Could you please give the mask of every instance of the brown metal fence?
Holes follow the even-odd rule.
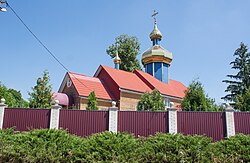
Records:
[[[48,109],[32,109],[12,108],[5,108],[3,126],[3,128],[9,128],[16,127],[14,128],[18,131],[26,131],[31,129],[48,128],[49,128],[50,116],[50,110]]]
[[[215,142],[224,138],[226,133],[225,118],[225,113],[223,112],[177,112],[177,127],[178,133],[182,133],[185,135],[196,135],[194,134],[201,135],[205,135],[212,138]]]
[[[91,135],[95,133],[104,132],[102,131],[108,130],[108,119],[109,119],[108,115],[108,111],[93,111],[73,110],[60,110],[59,127],[65,129],[66,129],[70,132],[68,133],[74,134],[78,136],[87,136]]]
[[[177,112],[177,132],[186,135],[205,135],[212,138],[216,141],[223,139],[226,135],[226,127],[225,112]],[[136,136],[146,136],[153,135],[157,132],[161,132],[164,133],[169,131],[168,126],[168,112],[146,112],[124,111],[118,111],[118,121],[117,128],[119,132],[125,132],[132,133]],[[59,124],[59,128],[67,129],[69,133],[81,136],[87,136],[108,130],[109,122],[109,111],[94,111],[72,110],[60,110]],[[32,129],[45,128],[49,128],[50,122],[50,109],[30,109],[10,108],[6,108],[4,113],[3,128],[8,128],[15,127],[19,131],[26,131]],[[250,113],[246,112],[234,112],[235,132],[238,133],[250,134]]]
[[[234,115],[235,127],[235,131],[237,135],[237,133],[250,134],[250,113],[248,112],[235,112]]]
[[[163,132],[163,133],[168,131],[168,119],[167,112],[144,112],[126,111],[122,111],[118,112],[118,131],[123,132],[133,133],[136,136],[146,136],[153,135],[157,132]]]

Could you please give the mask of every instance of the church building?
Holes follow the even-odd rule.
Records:
[[[150,38],[152,42],[152,46],[142,54],[142,63],[146,71],[135,70],[134,72],[127,72],[119,69],[119,65],[122,61],[119,57],[118,51],[116,51],[116,55],[114,59],[114,68],[103,65],[99,66],[93,77],[71,72],[67,72],[59,89],[58,93],[56,93],[57,99],[62,102],[65,108],[86,109],[89,94],[94,91],[96,95],[99,109],[107,109],[112,106],[112,102],[115,101],[118,108],[123,111],[136,111],[138,102],[139,102],[142,95],[146,92],[151,92],[155,89],[158,89],[165,101],[166,107],[169,107],[170,102],[174,103],[175,107],[179,107],[184,95],[184,93],[187,88],[180,82],[169,78],[169,70],[173,57],[172,53],[163,48],[160,44],[162,37],[161,33],[157,26],[156,19],[154,21],[154,29],[150,34]]]

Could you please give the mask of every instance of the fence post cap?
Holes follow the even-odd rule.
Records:
[[[166,109],[169,111],[177,111],[177,110],[174,106],[174,102],[170,102],[170,108]]]
[[[112,106],[112,107],[116,107],[116,102],[114,101],[111,102]]]
[[[2,108],[3,107],[4,108],[8,106],[5,104],[5,99],[3,98],[1,99],[0,100],[0,107]]]
[[[5,104],[5,101],[7,101],[3,98],[1,98],[0,102],[1,104]]]
[[[174,102],[170,102],[170,108],[173,108],[174,106]]]
[[[225,103],[225,106],[224,111],[229,112],[233,112],[234,110],[232,106],[228,103]]]
[[[53,103],[55,104],[52,105],[52,109],[61,109],[62,108],[59,104],[59,100],[54,100]]]

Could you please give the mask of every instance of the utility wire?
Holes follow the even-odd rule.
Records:
[[[5,2],[7,7],[9,7],[14,14],[21,22],[30,33],[40,44],[59,64],[68,72],[70,72],[68,68],[67,67],[63,65],[63,63],[59,61],[59,60],[45,45],[32,31],[25,23],[17,13],[9,4],[9,3],[6,2],[8,1]],[[91,89],[83,83],[73,74],[71,74],[74,78],[84,86],[90,90],[91,91],[93,90]]]

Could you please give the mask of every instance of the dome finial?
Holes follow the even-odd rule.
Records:
[[[156,16],[158,13],[155,9],[154,12],[152,15],[153,18],[154,16],[154,24],[156,25],[157,24],[156,17]]]
[[[115,69],[119,69],[119,66],[121,62],[121,60],[118,54],[118,46],[116,42],[116,56],[114,58]]]
[[[150,38],[152,42],[153,40],[153,46],[155,45],[159,45],[160,41],[161,41],[162,35],[160,31],[157,27],[156,15],[159,13],[155,10],[154,9],[154,14],[153,12],[152,17],[154,17],[154,28],[152,32],[150,34]]]

